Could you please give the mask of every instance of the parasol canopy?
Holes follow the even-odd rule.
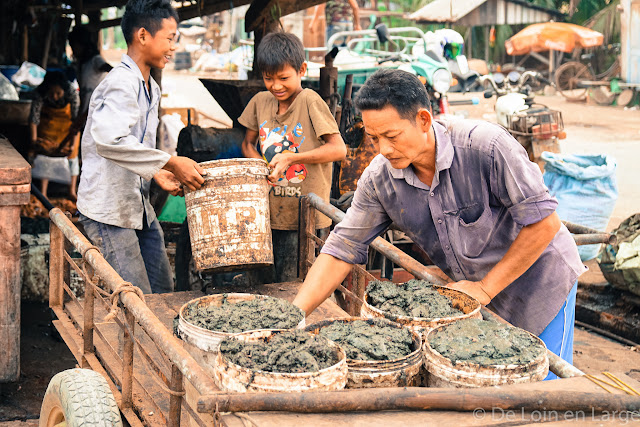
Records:
[[[603,35],[596,31],[570,23],[550,22],[530,25],[510,38],[505,43],[506,52],[510,55],[524,55],[532,51],[537,52],[552,50],[560,51],[570,53],[577,47],[585,48],[599,46],[603,44]]]

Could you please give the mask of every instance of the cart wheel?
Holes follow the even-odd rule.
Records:
[[[585,64],[573,61],[563,64],[555,71],[555,81],[557,90],[569,101],[580,101],[585,99],[587,94],[587,88],[581,88],[577,85],[582,81],[589,80],[593,80],[594,76]]]
[[[56,374],[51,380],[46,391],[41,408],[39,426],[43,427],[64,426],[72,427],[87,426],[123,426],[117,404],[105,379],[98,373],[88,369],[71,369]]]

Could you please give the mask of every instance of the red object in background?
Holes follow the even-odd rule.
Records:
[[[548,139],[558,134],[558,123],[544,123],[542,124],[536,125],[532,127],[532,132],[535,138],[542,139]]]
[[[489,43],[491,48],[495,47],[496,37],[496,31],[495,26],[491,26],[489,38]]]
[[[451,112],[449,103],[447,97],[443,95],[443,96],[440,97],[439,104],[440,110],[440,114],[450,114]]]

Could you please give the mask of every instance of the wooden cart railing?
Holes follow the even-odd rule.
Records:
[[[50,284],[49,305],[57,317],[54,324],[81,367],[91,369],[102,374],[108,383],[121,411],[131,426],[149,425],[179,426],[183,408],[198,425],[204,425],[195,411],[183,398],[184,392],[183,379],[190,381],[200,394],[215,393],[217,389],[213,381],[183,347],[182,342],[171,333],[151,311],[135,292],[122,291],[123,280],[102,256],[98,249],[87,240],[59,208],[50,211]],[[112,302],[108,296],[115,293],[121,312],[114,318],[115,322],[103,322],[98,313],[104,315],[112,309]],[[84,280],[84,287],[76,292],[85,294],[82,298],[77,298],[70,285],[71,268]],[[136,370],[142,368],[148,375],[134,377],[134,361],[135,347],[137,347]],[[114,333],[121,334],[122,350],[113,347]],[[160,403],[162,399],[168,399],[168,409],[168,413],[162,410]],[[156,379],[157,385],[146,383],[152,377]],[[80,259],[72,257],[74,251],[81,255]]]

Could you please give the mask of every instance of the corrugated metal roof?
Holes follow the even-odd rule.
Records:
[[[466,15],[479,6],[488,0],[435,0],[417,11],[410,15],[409,19],[418,21],[441,22],[455,22],[460,18]]]
[[[409,16],[410,19],[420,22],[441,23],[457,23],[461,25],[475,25],[524,24],[549,21],[564,16],[561,12],[530,4],[521,0],[435,0]]]

